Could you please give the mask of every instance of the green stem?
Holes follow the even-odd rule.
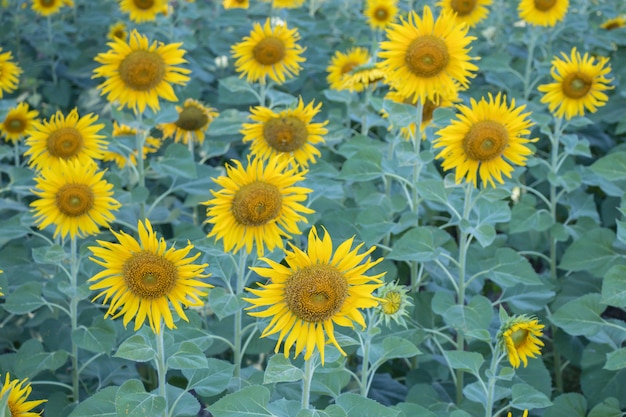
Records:
[[[303,383],[301,405],[302,409],[310,409],[310,395],[311,385],[316,366],[316,355],[314,354],[307,360],[305,360],[305,370],[303,378]]]
[[[53,33],[52,29],[51,14],[47,18],[48,47],[51,52],[53,49]],[[50,56],[51,66],[51,74],[52,80],[54,85],[57,85],[56,64],[55,58],[54,54]]]
[[[238,309],[235,313],[234,322],[234,342],[233,340],[234,350],[233,354],[234,358],[234,378],[240,378],[242,354],[242,321],[243,313],[242,309]],[[244,291],[246,270],[245,271],[247,253],[246,253],[245,249],[241,250],[240,255],[237,273],[237,281],[235,291],[237,296],[241,295]]]
[[[166,405],[164,410],[162,414],[163,417],[167,417],[168,413],[167,399],[166,390],[166,378],[167,368],[165,356],[164,339],[164,332],[165,330],[163,324],[162,324],[159,332],[155,334],[156,340],[157,350],[157,354],[155,359],[157,371],[158,383],[158,388],[159,396],[163,397],[166,401]]]
[[[146,137],[146,133],[143,127],[142,118],[142,113],[138,111],[137,116],[138,126],[136,130],[136,144],[137,158],[136,156],[137,163],[138,187],[145,188],[145,171],[143,154],[143,150],[145,142]],[[140,220],[145,220],[145,201],[141,201],[139,207],[139,216]]]
[[[364,338],[360,337],[362,345],[363,351],[362,365],[361,369],[360,382],[360,395],[363,397],[367,397],[369,388],[369,367],[371,338],[369,334],[369,326]]]
[[[530,94],[531,84],[530,80],[533,67],[534,53],[537,39],[539,32],[533,26],[530,31],[530,40],[528,46],[526,64],[524,76],[524,99],[527,100]]]
[[[497,379],[496,374],[498,365],[504,357],[504,355],[500,353],[500,350],[497,346],[494,352],[493,351],[490,367],[490,373],[487,388],[486,397],[486,410],[485,417],[492,417],[493,413],[493,405],[494,401],[495,387]]]
[[[69,307],[71,323],[71,351],[72,373],[72,386],[73,400],[76,404],[80,402],[79,393],[79,378],[78,355],[78,347],[76,344],[74,339],[76,331],[78,327],[78,294],[77,281],[79,266],[76,236],[70,239],[70,272],[69,276],[70,280],[70,302]]]
[[[423,163],[419,159],[422,137],[422,133],[421,126],[423,114],[423,100],[419,99],[417,100],[416,107],[415,130],[410,130],[411,134],[410,138],[413,145],[414,151],[416,157],[413,167],[412,175],[411,200],[410,205],[412,208],[416,218],[416,226],[419,226],[419,194],[416,186],[419,180]],[[410,270],[411,276],[410,275],[411,288],[415,289],[419,286],[418,279],[418,266],[416,261],[411,262]],[[410,129],[410,126],[406,127]]]

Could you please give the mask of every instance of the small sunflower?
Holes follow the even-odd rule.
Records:
[[[103,303],[109,305],[105,317],[110,316],[115,319],[123,315],[123,323],[125,327],[134,317],[135,321],[134,330],[139,330],[147,318],[150,326],[154,333],[159,333],[163,322],[170,329],[176,328],[173,319],[171,306],[179,317],[188,322],[187,318],[182,307],[201,306],[205,303],[199,298],[208,294],[203,290],[214,286],[197,279],[211,276],[203,273],[208,264],[194,264],[200,253],[186,257],[194,247],[190,242],[182,249],[168,248],[165,239],[157,237],[148,219],[144,223],[138,222],[138,240],[123,232],[111,231],[119,243],[115,243],[98,240],[98,246],[88,247],[94,256],[89,259],[106,269],[89,279],[91,290],[102,290],[92,301],[104,296]]]
[[[272,28],[269,17],[263,26],[256,22],[249,36],[244,37],[243,41],[232,46],[232,54],[235,59],[236,71],[241,73],[240,77],[246,76],[248,82],[265,81],[268,76],[278,84],[283,84],[287,77],[291,78],[299,74],[301,68],[300,64],[306,60],[302,55],[305,49],[296,43],[301,38],[296,28],[290,29],[284,24],[277,25]]]
[[[110,26],[107,36],[108,39],[113,40],[119,39],[125,42],[128,37],[128,33],[127,28],[125,23],[120,21]]]
[[[167,11],[168,4],[167,0],[119,0],[119,7],[122,12],[129,15],[130,20],[136,23],[140,23],[148,21],[154,21],[159,13],[167,15]]]
[[[238,252],[243,246],[248,254],[252,251],[252,247],[256,244],[257,254],[263,257],[265,245],[270,252],[276,247],[283,248],[283,237],[288,238],[292,235],[301,233],[297,222],[308,222],[303,215],[315,212],[301,204],[312,190],[295,185],[300,181],[304,180],[307,170],[300,169],[296,166],[290,166],[291,161],[274,158],[265,161],[260,158],[251,159],[249,156],[247,168],[239,161],[233,159],[233,165],[226,165],[227,175],[213,180],[223,188],[217,192],[210,190],[214,197],[203,204],[208,206],[206,223],[214,225],[208,237],[215,236],[217,240],[223,239],[225,251]]]
[[[135,149],[128,155],[108,149],[104,154],[102,158],[103,161],[114,161],[121,170],[130,162],[131,165],[136,166],[137,162],[137,150]],[[113,138],[117,138],[125,136],[135,136],[137,133],[136,129],[126,125],[120,125],[114,120],[112,135]],[[157,152],[161,145],[161,140],[150,136],[145,139],[143,150],[143,158],[145,159],[148,154]]]
[[[252,108],[250,119],[257,123],[246,123],[242,125],[243,142],[252,142],[251,152],[261,158],[266,159],[277,156],[282,160],[294,159],[300,166],[307,167],[309,162],[314,163],[316,158],[322,154],[314,145],[325,142],[322,136],[328,132],[324,126],[329,122],[319,123],[313,123],[312,119],[319,111],[321,107],[321,102],[316,107],[312,101],[305,107],[301,97],[296,107],[292,109],[287,109],[277,113],[268,107],[259,106]]]
[[[456,13],[456,23],[465,23],[470,27],[474,27],[488,16],[489,11],[487,7],[492,4],[493,0],[441,0],[436,4],[444,10],[448,10],[452,12]]]
[[[518,7],[519,18],[532,25],[548,27],[552,27],[556,25],[556,23],[563,20],[568,10],[569,4],[569,0],[520,0]]]
[[[185,85],[189,80],[190,70],[176,66],[187,62],[183,57],[185,51],[179,48],[183,43],[163,44],[155,41],[151,45],[147,37],[133,30],[128,43],[121,39],[116,39],[108,44],[111,49],[105,53],[98,54],[94,60],[102,65],[94,70],[93,78],[102,77],[107,79],[98,87],[110,102],[118,102],[121,107],[127,107],[142,113],[148,105],[155,112],[160,109],[159,98],[163,98],[169,101],[178,101],[171,84]]]
[[[398,13],[397,0],[366,0],[365,5],[364,13],[367,22],[370,27],[375,30],[384,30],[395,20]]]
[[[272,3],[272,8],[287,8],[291,9],[293,8],[297,8],[303,5],[305,1],[306,0],[273,0]]]
[[[537,355],[541,355],[540,348],[544,343],[539,339],[543,334],[542,330],[545,326],[538,323],[538,319],[524,315],[511,317],[502,324],[497,336],[497,338],[502,349],[507,352],[509,361],[514,368],[518,368],[522,362],[526,368],[528,357],[533,358]]]
[[[622,28],[626,27],[626,16],[617,16],[617,17],[609,19],[603,22],[600,26],[600,28],[607,30],[613,30]]]
[[[235,8],[248,9],[249,7],[249,0],[223,0],[222,3],[224,9],[231,9]]]
[[[327,79],[330,89],[339,91],[347,89],[346,82],[352,70],[368,63],[371,58],[367,48],[355,47],[350,49],[345,53],[340,51],[336,51],[331,60],[326,70],[328,73]],[[364,85],[358,85],[353,88],[358,92],[364,89]]]
[[[397,324],[406,328],[407,326],[404,316],[408,316],[408,309],[414,305],[408,293],[410,289],[394,282],[392,283],[387,283],[378,290],[377,296],[381,299],[378,309],[379,314],[383,319],[387,327],[392,320]]]
[[[75,107],[66,117],[59,111],[47,121],[35,121],[29,136],[25,143],[30,147],[23,155],[31,157],[30,166],[40,170],[45,167],[56,167],[63,160],[77,160],[82,165],[88,164],[94,160],[102,157],[106,142],[103,135],[98,134],[105,124],[96,124],[98,117],[93,113],[80,117]]]
[[[516,107],[513,99],[509,107],[506,102],[506,96],[499,94],[495,98],[489,93],[489,100],[482,99],[478,102],[472,98],[470,107],[462,105],[457,106],[461,113],[451,124],[436,132],[439,137],[433,143],[433,148],[443,148],[436,157],[444,159],[442,166],[445,171],[456,167],[456,182],[459,183],[464,177],[476,187],[478,174],[484,187],[488,182],[495,188],[494,179],[503,184],[502,174],[510,178],[514,168],[509,164],[524,165],[527,157],[533,152],[525,145],[537,139],[525,139],[521,136],[528,135],[533,124],[529,119],[530,112],[523,113],[525,105]]]
[[[329,234],[326,230],[323,239],[319,237],[314,226],[308,236],[308,247],[306,252],[289,243],[292,251],[285,250],[285,265],[266,258],[260,258],[270,267],[266,268],[256,267],[250,268],[262,277],[270,279],[268,284],[258,284],[261,289],[247,289],[258,298],[243,298],[252,305],[246,309],[263,308],[263,310],[249,313],[253,317],[272,318],[260,337],[264,337],[280,332],[274,352],[279,352],[281,342],[285,339],[284,354],[287,358],[295,343],[295,358],[305,349],[304,359],[308,361],[317,346],[323,365],[326,340],[330,341],[341,353],[345,353],[335,338],[334,325],[354,328],[354,322],[365,328],[366,324],[360,309],[375,307],[380,300],[371,293],[383,285],[381,279],[384,273],[371,276],[365,275],[371,268],[380,263],[383,259],[372,260],[369,256],[376,248],[372,247],[363,253],[357,254],[363,243],[351,250],[354,238],[346,240],[333,251],[333,244]]]
[[[370,86],[374,86],[379,82],[385,80],[386,75],[375,63],[368,63],[367,64],[360,66],[354,68],[345,74],[343,87],[351,92],[359,92]]]
[[[28,135],[32,129],[35,121],[39,114],[36,110],[30,110],[28,104],[24,102],[20,102],[17,106],[9,110],[4,119],[0,125],[0,134],[8,141],[15,143],[23,137]]]
[[[157,126],[163,133],[163,139],[173,137],[176,143],[181,141],[186,144],[191,140],[198,143],[203,144],[205,137],[205,132],[212,122],[219,114],[214,108],[204,106],[203,104],[196,100],[189,98],[184,102],[183,107],[177,106],[178,118],[175,122],[162,124]]]
[[[41,16],[49,16],[58,13],[63,6],[73,7],[74,5],[73,0],[32,0],[31,9]]]
[[[31,385],[27,383],[27,379],[26,378],[21,381],[17,379],[11,380],[9,373],[6,373],[4,382],[0,391],[0,401],[7,398],[7,405],[10,412],[10,417],[37,417],[41,415],[43,411],[37,412],[30,411],[37,407],[48,400],[41,400],[27,401],[28,398],[32,391]]]
[[[16,90],[22,70],[13,60],[12,51],[2,52],[3,49],[0,46],[0,99],[3,98],[3,92],[10,93]]]

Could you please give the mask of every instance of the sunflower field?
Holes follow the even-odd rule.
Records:
[[[614,0],[0,0],[0,417],[620,417],[626,415],[626,199],[626,1]]]

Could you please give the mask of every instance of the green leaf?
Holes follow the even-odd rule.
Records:
[[[174,409],[170,411],[169,415],[177,417],[197,417],[201,408],[199,401],[190,393],[178,387],[167,384],[166,389],[167,404],[171,405],[175,404]]]
[[[253,385],[242,389],[238,391],[223,397],[207,408],[215,417],[272,417],[272,413],[267,409],[270,395],[270,391],[263,386]]]
[[[553,402],[553,406],[547,409],[543,417],[585,417],[586,415],[587,403],[585,397],[577,393],[566,393],[555,398]]]
[[[417,227],[410,230],[405,233],[393,244],[392,249],[387,258],[394,260],[423,262],[437,259],[442,250],[441,247],[451,239],[449,234],[435,227],[426,226],[424,227]]]
[[[615,265],[606,274],[603,280],[601,296],[601,303],[604,304],[622,308],[626,307],[626,265]]]
[[[511,405],[518,409],[525,409],[544,408],[553,404],[546,395],[527,384],[515,384],[512,388],[512,398]]]
[[[467,336],[484,340],[484,337],[490,338],[484,331],[488,329],[494,313],[493,308],[490,301],[484,296],[477,295],[472,298],[468,304],[464,306],[456,305],[452,305],[443,315],[444,321],[456,329],[461,330]]]
[[[567,303],[557,310],[552,316],[552,322],[557,326],[561,328],[568,333],[575,336],[592,336],[599,332],[604,325],[604,321],[600,315],[605,309],[600,303],[600,294],[595,293],[585,295]]]
[[[459,369],[467,371],[474,375],[479,376],[480,368],[484,362],[484,358],[481,354],[476,352],[462,351],[446,351],[444,354],[450,365],[454,369]]]
[[[114,356],[115,357],[126,359],[139,362],[147,362],[153,360],[157,353],[141,334],[136,334],[131,336],[121,344]]]
[[[232,76],[224,78],[219,80],[219,84],[226,89],[231,92],[237,93],[242,92],[249,92],[254,91],[252,87],[247,81],[240,77],[236,76]]]
[[[621,348],[611,352],[607,354],[607,359],[606,363],[603,368],[607,370],[617,370],[626,369],[626,348]]]
[[[610,267],[614,265],[616,260],[621,256],[613,249],[612,244],[616,239],[615,233],[609,229],[601,228],[597,228],[586,233],[572,242],[565,252],[559,267],[566,270],[573,271],[588,271],[595,275],[600,277],[604,275]]]
[[[226,389],[233,375],[234,369],[234,365],[225,361],[213,358],[207,358],[207,367],[198,369],[182,369],[183,375],[187,378],[188,382],[187,389],[194,389],[200,395],[206,397],[210,397],[218,395]]]
[[[536,209],[536,199],[532,196],[526,195],[522,197],[519,203],[513,206],[511,212],[511,219],[509,225],[509,231],[511,234],[520,233],[531,231],[535,231],[542,232],[547,230],[553,225],[553,220],[549,212],[545,209]]]
[[[341,395],[336,399],[335,403],[342,408],[348,416],[371,417],[401,417],[401,412],[384,406],[375,401],[353,393],[346,393]]]
[[[167,359],[167,367],[173,369],[190,369],[205,368],[207,365],[207,358],[203,352],[194,342],[184,341],[175,353]]]
[[[382,159],[381,153],[374,149],[368,148],[360,150],[355,154],[346,160],[343,165],[339,177],[341,179],[351,181],[371,181],[375,179],[380,178],[383,174],[381,163]]]
[[[301,402],[296,400],[289,400],[282,398],[277,401],[268,404],[268,409],[274,416],[279,417],[292,417],[297,415],[301,410]],[[315,410],[307,410],[312,412]]]
[[[443,181],[439,180],[429,179],[421,180],[415,184],[415,186],[420,196],[424,199],[428,201],[433,201],[438,202],[444,204],[448,204],[448,192],[447,192]]]
[[[161,174],[165,176],[188,178],[192,179],[197,177],[196,166],[192,155],[186,146],[181,144],[174,143],[168,146],[163,157],[152,163],[152,167]]]
[[[64,248],[59,245],[54,245],[50,246],[46,246],[37,248],[33,248],[32,253],[33,260],[37,263],[42,264],[59,264],[67,258]]]
[[[589,343],[585,348],[581,363],[582,375],[581,373],[580,381],[583,393],[588,400],[590,406],[594,406],[600,402],[603,398],[616,397],[620,402],[620,408],[626,408],[626,396],[624,396],[624,387],[626,387],[626,367],[615,371],[603,369],[606,363],[607,355],[615,349],[607,344]]]
[[[592,171],[609,180],[613,181],[626,179],[626,152],[622,151],[617,151],[604,156],[595,161],[590,167]]]
[[[236,295],[232,294],[222,287],[214,287],[209,293],[209,304],[219,319],[221,320],[228,316],[233,315],[236,311],[240,310],[246,306],[246,302],[237,297]]]
[[[408,104],[395,102],[390,100],[383,100],[383,110],[387,113],[390,124],[397,128],[406,127],[415,122],[417,113],[416,106]]]
[[[137,417],[156,416],[162,413],[166,407],[166,399],[154,394],[146,393],[143,385],[141,381],[132,379],[125,382],[118,390],[115,397],[115,405],[118,416],[131,417]]]
[[[493,256],[482,262],[482,270],[489,270],[488,277],[502,287],[512,287],[519,284],[532,285],[541,285],[542,283],[535,271],[526,258],[520,255],[515,251],[510,248],[498,248]]]
[[[269,360],[264,375],[263,384],[282,382],[295,382],[301,380],[304,375],[303,371],[299,368],[291,364],[290,360],[280,353],[272,356]]]
[[[115,405],[115,399],[118,387],[109,386],[99,391],[90,396],[80,403],[71,413],[68,417],[116,417],[118,416]]]
[[[620,407],[619,401],[616,398],[610,397],[607,398],[601,403],[592,408],[587,417],[619,417],[623,416]]]
[[[7,312],[18,315],[29,313],[37,309],[45,304],[41,294],[42,294],[43,286],[41,282],[28,282],[21,285],[16,289],[6,295],[6,302],[2,306]]]
[[[14,361],[15,374],[25,378],[30,378],[44,371],[54,371],[65,365],[68,357],[68,353],[62,350],[51,352],[45,352],[42,343],[34,339],[30,339],[23,343],[17,352]]]
[[[405,416],[414,417],[437,417],[437,414],[436,414],[421,406],[421,405],[409,403],[400,403],[393,406],[403,412]]]
[[[403,338],[395,336],[387,336],[380,341],[371,345],[370,358],[371,363],[381,362],[396,358],[408,358],[413,357],[422,353],[413,343]]]
[[[115,347],[116,341],[116,333],[112,322],[100,317],[92,326],[88,327],[80,326],[72,333],[72,338],[78,347],[94,353],[103,353],[107,354]]]

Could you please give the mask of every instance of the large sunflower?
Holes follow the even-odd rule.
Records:
[[[208,264],[194,264],[200,253],[186,257],[194,247],[190,242],[182,249],[168,248],[164,238],[157,238],[149,220],[138,222],[138,240],[123,232],[111,231],[119,243],[115,243],[98,240],[99,246],[88,247],[94,256],[89,259],[106,269],[89,279],[91,290],[102,290],[92,301],[104,296],[103,303],[110,304],[105,315],[115,319],[123,315],[123,323],[125,327],[134,317],[135,321],[134,330],[139,330],[147,319],[152,330],[156,333],[160,332],[162,321],[170,329],[175,328],[171,307],[175,310],[179,317],[188,322],[182,307],[200,306],[205,303],[199,298],[208,294],[203,290],[214,286],[197,279],[210,276],[203,273]]]
[[[37,417],[41,415],[43,411],[37,412],[32,412],[33,408],[38,406],[47,401],[48,400],[41,400],[27,401],[28,398],[32,391],[31,385],[27,383],[27,379],[26,378],[21,381],[17,379],[11,380],[9,373],[6,373],[4,382],[0,391],[0,401],[7,398],[7,403],[10,413],[10,417]]]
[[[441,0],[436,4],[444,10],[447,10],[456,13],[456,21],[458,24],[463,23],[467,24],[469,27],[473,27],[486,18],[489,12],[487,7],[492,4],[493,0]]]
[[[498,341],[501,347],[508,355],[509,362],[514,368],[518,368],[523,361],[524,367],[527,367],[527,357],[533,358],[541,354],[540,349],[544,344],[539,338],[543,335],[542,329],[546,326],[539,324],[537,318],[520,315],[509,318],[506,322],[502,324],[497,336]]]
[[[111,49],[105,53],[98,54],[94,60],[102,65],[94,70],[93,78],[102,77],[107,79],[98,87],[110,102],[117,102],[123,107],[131,108],[136,111],[143,112],[148,105],[155,112],[160,109],[159,98],[163,98],[170,101],[178,101],[171,84],[185,85],[190,79],[187,75],[192,71],[176,66],[187,62],[183,57],[185,51],[179,48],[183,43],[164,44],[156,42],[150,44],[148,38],[133,29],[128,43],[118,38],[108,44]]]
[[[114,161],[121,170],[130,162],[131,165],[136,166],[138,153],[136,149],[131,150],[129,154],[116,151],[109,148],[104,154],[102,158],[103,161]],[[120,125],[114,120],[112,135],[113,138],[118,138],[126,136],[134,136],[138,133],[135,128],[125,125]],[[143,158],[145,159],[148,154],[157,152],[163,142],[159,139],[150,136],[145,139],[143,150]]]
[[[249,36],[244,37],[243,41],[232,46],[232,54],[235,59],[236,71],[241,73],[241,77],[246,76],[248,82],[265,81],[268,76],[278,84],[284,83],[287,77],[291,78],[297,75],[301,69],[300,63],[304,62],[305,58],[301,56],[305,49],[296,43],[301,38],[296,28],[290,29],[284,24],[279,24],[272,28],[269,17],[263,26],[256,22]]]
[[[312,119],[319,111],[321,107],[321,102],[316,107],[312,101],[305,107],[301,97],[295,108],[283,110],[277,113],[268,107],[259,106],[252,108],[250,119],[257,123],[246,123],[242,125],[243,142],[251,142],[251,152],[261,158],[266,159],[277,156],[283,160],[294,158],[299,165],[306,167],[309,162],[314,163],[316,157],[321,156],[320,152],[314,145],[324,141],[323,136],[328,132],[324,126],[329,122],[319,123],[313,123]]]
[[[548,27],[555,26],[556,23],[563,20],[567,12],[569,5],[569,0],[520,0],[518,7],[519,18],[532,25]]]
[[[459,183],[464,177],[476,186],[478,174],[484,187],[488,182],[495,188],[494,179],[503,184],[502,174],[510,178],[514,168],[510,164],[525,165],[526,157],[533,152],[525,145],[536,140],[521,137],[529,134],[532,123],[528,118],[529,112],[523,113],[525,105],[516,107],[514,99],[508,107],[505,96],[498,94],[495,98],[489,93],[489,100],[482,99],[478,102],[471,98],[471,107],[458,105],[461,115],[448,126],[437,131],[438,138],[433,142],[433,148],[443,148],[436,157],[444,159],[442,166],[445,171],[456,167],[456,182]]]
[[[178,118],[175,122],[162,124],[157,126],[163,133],[163,139],[173,137],[176,143],[182,140],[186,145],[190,139],[198,143],[203,144],[205,137],[205,132],[211,123],[219,114],[214,108],[204,106],[203,104],[196,100],[188,98],[182,107],[176,106],[178,114]]]
[[[23,155],[31,157],[30,166],[38,170],[44,167],[56,167],[63,160],[75,160],[84,165],[102,157],[106,142],[103,135],[98,134],[105,124],[95,124],[98,120],[98,116],[92,113],[80,118],[76,107],[66,117],[59,111],[47,121],[35,121],[30,135],[25,142],[30,148]]]
[[[9,110],[4,119],[0,125],[0,134],[8,141],[15,143],[25,136],[29,134],[39,113],[35,110],[30,110],[28,104],[25,102],[20,102],[17,106]]]
[[[74,5],[73,0],[32,0],[31,9],[41,16],[49,16],[58,13],[63,6],[73,7]]]
[[[315,212],[301,204],[312,190],[295,185],[300,181],[304,180],[307,170],[300,169],[296,166],[290,166],[290,161],[273,158],[265,161],[260,158],[249,159],[246,168],[237,160],[233,160],[233,165],[226,165],[227,175],[213,180],[223,188],[216,192],[212,190],[213,198],[202,204],[208,205],[206,222],[213,225],[208,237],[215,236],[217,240],[223,239],[225,250],[235,253],[244,248],[249,254],[255,244],[259,256],[263,256],[265,245],[270,252],[276,247],[283,248],[283,237],[301,233],[297,222],[308,222],[303,215]]]
[[[331,89],[339,91],[348,89],[348,85],[346,83],[350,74],[353,69],[366,65],[370,60],[370,54],[366,48],[358,47],[350,48],[346,54],[340,51],[336,51],[331,60],[326,70],[328,73],[327,80]],[[366,87],[361,84],[354,87],[354,91],[360,92]]]
[[[382,42],[380,56],[383,60],[380,65],[387,75],[387,82],[405,96],[418,98],[424,100],[428,97],[432,97],[441,90],[448,90],[455,87],[455,81],[465,88],[469,83],[469,78],[475,76],[472,72],[478,69],[470,60],[476,59],[468,55],[470,48],[468,46],[475,37],[467,36],[468,26],[456,24],[454,14],[444,9],[435,21],[429,7],[425,5],[422,19],[413,11],[409,12],[408,20],[401,19],[401,24],[392,24],[386,32],[387,40]]]
[[[395,20],[398,12],[397,0],[366,0],[365,5],[364,14],[367,22],[372,29],[379,30],[384,30]]]
[[[369,276],[365,275],[370,269],[382,261],[382,257],[373,261],[369,256],[376,248],[372,247],[361,254],[357,254],[363,243],[352,249],[353,237],[340,244],[334,252],[331,238],[327,230],[323,238],[319,237],[316,228],[312,227],[308,237],[308,247],[306,252],[289,243],[293,253],[285,249],[285,265],[266,258],[261,258],[270,268],[253,267],[252,270],[262,277],[270,279],[268,284],[258,284],[261,289],[247,289],[259,298],[243,298],[253,305],[247,309],[262,307],[262,311],[248,313],[256,317],[271,317],[270,323],[262,333],[261,338],[280,332],[275,352],[279,352],[281,342],[285,339],[284,354],[287,358],[295,343],[295,358],[305,349],[304,359],[308,361],[317,346],[323,365],[326,338],[344,355],[346,355],[334,336],[334,325],[353,327],[355,322],[365,329],[366,323],[359,309],[375,307],[379,301],[371,292],[383,285],[380,279],[385,273]]]
[[[552,62],[551,75],[555,82],[538,86],[538,90],[545,93],[540,102],[548,104],[549,110],[558,117],[564,117],[568,120],[575,116],[583,116],[586,110],[593,113],[608,101],[608,96],[603,92],[613,87],[608,85],[612,80],[606,77],[611,70],[608,58],[602,57],[597,60],[586,53],[582,57],[574,46],[569,57],[562,52],[563,59],[556,57]]]
[[[2,98],[4,92],[11,93],[16,89],[19,81],[19,77],[23,70],[13,61],[12,51],[2,52],[3,49],[0,46],[0,99]]]
[[[167,0],[119,0],[119,5],[120,9],[123,13],[128,14],[131,21],[138,23],[149,21],[154,21],[159,13],[167,14],[167,10],[168,4]]]

